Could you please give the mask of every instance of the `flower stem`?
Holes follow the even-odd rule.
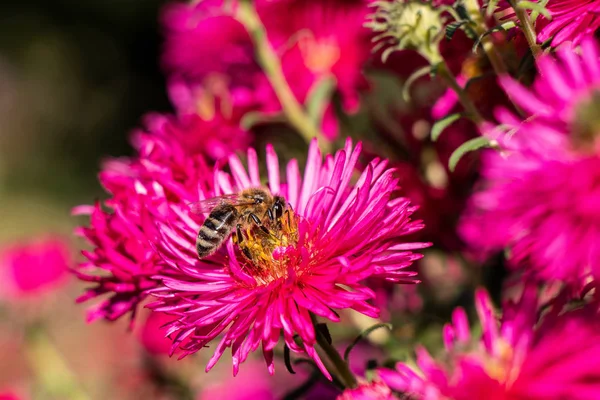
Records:
[[[250,36],[253,43],[258,61],[282,106],[283,112],[289,122],[308,143],[314,138],[318,138],[319,143],[324,151],[328,150],[329,144],[325,139],[320,130],[315,123],[308,115],[293,93],[284,75],[279,57],[271,45],[268,39],[266,30],[252,2],[248,0],[243,0],[238,3],[236,15],[237,20],[244,25]]]
[[[498,75],[503,75],[507,73],[507,68],[502,58],[498,53],[493,43],[492,39],[489,35],[485,35],[487,28],[484,16],[483,16],[479,2],[475,0],[465,0],[464,4],[469,15],[474,23],[473,29],[478,36],[481,37],[481,45],[497,76]]]
[[[515,1],[516,0],[509,0],[509,3],[515,11],[515,13],[520,22],[521,28],[525,36],[531,50],[533,57],[537,61],[542,52],[541,46],[537,42],[537,36],[534,28],[530,18],[526,10],[519,8]]]
[[[444,81],[457,95],[461,104],[473,122],[474,122],[478,125],[485,121],[479,112],[476,107],[462,87],[460,86],[444,61],[442,61],[437,66],[437,73]]]
[[[344,360],[340,354],[324,335],[317,325],[316,316],[312,315],[311,316],[316,334],[317,343],[325,353],[338,372],[338,375],[340,379],[347,388],[356,388],[358,384],[356,378],[350,369],[348,364]]]

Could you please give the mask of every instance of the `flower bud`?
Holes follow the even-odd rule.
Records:
[[[429,1],[415,0],[395,0],[391,1],[383,0],[372,3],[377,8],[375,12],[369,16],[370,19],[367,24],[374,32],[379,33],[373,40],[379,42],[375,50],[385,47],[381,57],[385,61],[394,50],[416,50],[433,64],[435,64],[442,60],[437,46],[444,34],[445,18],[441,16],[444,11],[433,6]]]

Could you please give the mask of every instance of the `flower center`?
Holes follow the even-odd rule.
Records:
[[[218,73],[214,73],[206,77],[203,82],[202,89],[197,90],[194,94],[196,97],[196,113],[205,121],[209,121],[214,119],[217,112],[217,107],[219,107],[219,113],[230,119],[232,112],[232,103],[231,94],[228,88],[228,78],[223,75]]]
[[[340,58],[341,52],[336,40],[334,37],[316,39],[312,36],[304,36],[299,40],[298,44],[300,52],[306,66],[315,74],[321,74],[331,72],[331,69]]]
[[[237,244],[245,258],[243,265],[245,272],[253,276],[258,284],[265,285],[276,280],[287,278],[293,270],[289,270],[291,266],[299,265],[300,253],[297,249],[298,239],[298,218],[292,210],[286,210],[282,217],[274,221],[269,220],[264,222],[264,226],[269,233],[254,224],[243,231],[243,240]]]
[[[494,356],[485,359],[484,364],[484,369],[490,377],[505,385],[506,387],[510,387],[517,378],[519,371],[519,366],[515,364],[516,358],[515,349],[504,339],[498,338],[495,343],[496,353]]]
[[[594,145],[600,133],[600,91],[595,89],[587,100],[578,104],[575,110],[572,126],[572,132],[571,136],[572,144],[575,149],[587,152],[594,150]]]

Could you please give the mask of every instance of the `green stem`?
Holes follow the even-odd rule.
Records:
[[[444,81],[457,95],[461,104],[472,121],[479,125],[484,122],[484,118],[480,114],[475,105],[468,96],[464,89],[460,86],[444,61],[441,61],[437,67],[437,73]]]
[[[266,30],[251,1],[247,0],[241,0],[238,5],[236,16],[239,22],[243,24],[250,35],[251,39],[253,43],[258,61],[280,102],[285,116],[290,123],[308,143],[314,138],[318,138],[321,148],[327,152],[330,143],[325,139],[320,130],[314,122],[308,115],[293,93],[284,75],[279,57],[278,56],[268,40]]]
[[[537,42],[537,37],[534,26],[526,10],[519,8],[515,1],[516,0],[509,0],[510,4],[515,11],[516,15],[520,22],[521,28],[525,36],[531,50],[533,57],[537,61],[542,52],[541,46]]]
[[[318,344],[325,353],[337,371],[339,378],[347,388],[356,388],[358,384],[356,378],[349,368],[349,366],[331,343],[327,339],[318,327],[316,317],[317,316],[311,315],[315,331]]]
[[[465,0],[464,4],[469,15],[474,23],[473,29],[478,36],[483,38],[481,40],[481,45],[497,76],[507,74],[507,68],[502,58],[498,53],[491,38],[487,35],[483,36],[487,29],[486,23],[478,1],[474,0]]]

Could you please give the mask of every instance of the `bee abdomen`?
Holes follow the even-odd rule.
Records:
[[[230,234],[234,226],[238,216],[237,210],[233,206],[225,204],[217,207],[209,214],[199,231],[196,243],[196,247],[198,255],[201,259],[210,255],[216,251]]]

